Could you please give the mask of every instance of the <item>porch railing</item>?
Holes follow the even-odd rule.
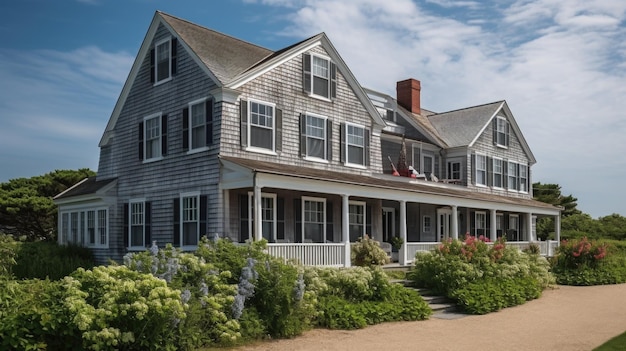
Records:
[[[271,256],[282,258],[286,261],[294,260],[306,266],[320,266],[343,267],[345,262],[345,243],[269,243],[267,246],[268,252]]]

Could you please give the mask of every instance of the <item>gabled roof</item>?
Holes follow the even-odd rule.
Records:
[[[96,176],[86,178],[69,188],[57,195],[52,199],[56,201],[67,198],[79,196],[92,195],[99,194],[103,193],[107,191],[116,184],[116,178],[97,181]]]
[[[158,11],[155,14],[113,111],[99,145],[103,146],[107,144],[111,136],[120,113],[144,59],[151,48],[151,44],[159,25],[163,25],[178,37],[180,43],[199,66],[219,87],[236,89],[260,75],[293,58],[317,46],[323,46],[326,51],[377,125],[384,126],[384,122],[356,79],[351,72],[324,32],[274,52],[270,50],[198,25],[165,13]]]

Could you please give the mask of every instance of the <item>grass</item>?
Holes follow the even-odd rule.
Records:
[[[595,351],[620,351],[624,350],[626,343],[626,332],[623,333],[611,339],[602,345],[592,350]]]

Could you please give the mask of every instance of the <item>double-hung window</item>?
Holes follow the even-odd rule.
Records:
[[[302,201],[303,235],[303,242],[316,242],[318,243],[325,242],[326,224],[325,220],[326,216],[326,199],[320,198],[302,197]]]
[[[183,247],[188,246],[193,246],[198,245],[200,228],[199,227],[199,195],[194,195],[190,196],[181,196],[182,226],[182,239],[181,243]]]
[[[328,146],[327,135],[328,137],[327,126],[328,122],[326,117],[311,114],[307,114],[302,117],[306,120],[304,122],[305,136],[304,134],[305,142],[305,148],[304,153],[306,157],[324,160],[328,160]]]
[[[195,149],[203,147],[207,145],[206,138],[206,101],[203,101],[198,103],[190,105],[190,117],[191,121],[190,126],[191,130],[190,137],[190,143],[191,149]]]
[[[461,178],[461,162],[455,161],[449,161],[447,164],[447,174],[449,179],[460,180]]]
[[[487,186],[487,158],[485,155],[475,154],[475,181],[476,185],[480,185]]]
[[[162,156],[161,149],[161,135],[161,114],[158,114],[149,116],[144,119],[144,134],[145,132],[144,143],[145,143],[144,148],[145,155],[144,156],[144,160],[148,160],[160,158]]]
[[[132,200],[129,204],[129,242],[127,243],[129,247],[137,247],[146,248],[146,243],[144,242],[145,234],[145,201],[140,201],[132,202]]]
[[[493,186],[497,188],[503,188],[503,163],[502,159],[494,158],[492,159],[493,179]]]
[[[357,241],[359,238],[363,238],[365,234],[366,216],[366,202],[349,201],[349,229],[350,241],[353,242]]]
[[[474,234],[477,238],[478,237],[482,235],[484,236],[486,233],[486,213],[484,212],[475,212],[475,230]]]
[[[528,192],[528,166],[526,165],[520,164],[519,167],[519,191],[524,192]]]
[[[509,125],[507,120],[503,117],[498,116],[495,120],[494,125],[494,144],[501,147],[509,147]]]
[[[346,164],[353,165],[366,166],[366,129],[361,126],[350,124],[345,124],[346,144],[345,142],[346,152]]]
[[[507,240],[513,241],[517,241],[521,240],[521,237],[519,231],[519,216],[517,215],[509,215],[509,221]]]
[[[261,224],[262,237],[270,242],[276,242],[277,236],[277,200],[276,194],[270,194],[262,193],[261,200],[261,218],[262,226]],[[248,213],[248,224],[249,226],[248,231],[250,233],[254,233],[254,199],[253,192],[248,192],[248,199],[249,208]]]
[[[249,124],[248,137],[250,147],[272,151],[274,151],[274,117],[275,105],[256,101],[249,101]]]
[[[150,53],[150,81],[156,85],[169,81],[176,74],[177,50],[177,38],[166,38],[155,43],[154,47]]]
[[[518,190],[518,164],[513,162],[508,162],[507,176],[508,188],[510,190]]]
[[[336,66],[329,58],[316,54],[303,54],[303,89],[312,96],[330,100],[336,96]]]

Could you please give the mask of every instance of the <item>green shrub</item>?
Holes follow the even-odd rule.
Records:
[[[366,234],[364,237],[357,240],[357,242],[353,243],[351,247],[351,257],[352,265],[359,266],[378,266],[383,265],[389,262],[389,258],[385,252],[380,246],[380,242],[369,238]]]
[[[16,260],[15,259],[17,247],[18,244],[13,240],[11,236],[0,233],[0,280],[3,277],[11,277]]]
[[[470,283],[466,286],[455,290],[451,293],[451,297],[467,312],[475,314],[485,314],[491,312],[500,310],[504,308],[519,305],[529,300],[537,298],[541,295],[541,289],[531,277],[517,277],[513,278],[488,278],[475,281]]]
[[[13,272],[16,278],[21,279],[33,279],[31,278],[58,280],[70,274],[78,268],[90,269],[95,265],[92,252],[87,248],[74,245],[61,246],[54,242],[21,242],[17,244],[16,250],[16,263],[13,268]]]

